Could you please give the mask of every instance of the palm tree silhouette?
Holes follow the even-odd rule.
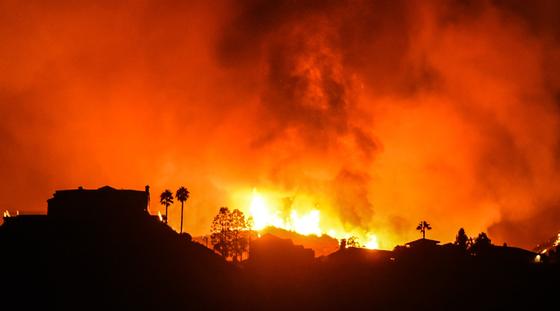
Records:
[[[425,239],[425,236],[426,230],[430,230],[432,229],[431,225],[427,222],[425,221],[421,221],[417,227],[416,230],[417,230],[421,231],[423,235],[423,239]]]
[[[190,192],[185,187],[181,186],[177,191],[175,197],[176,195],[177,200],[181,202],[181,214],[180,229],[180,233],[182,233],[183,221],[183,211],[184,203],[189,197]]]
[[[167,189],[161,193],[160,198],[160,204],[164,205],[165,207],[165,222],[167,225],[168,221],[168,208],[172,203],[173,205],[173,195],[171,191]]]

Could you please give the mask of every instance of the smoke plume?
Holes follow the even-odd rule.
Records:
[[[297,205],[299,196],[306,196],[323,212],[320,221],[377,233],[383,248],[415,238],[414,225],[425,218],[434,228],[429,237],[449,241],[461,226],[471,235],[487,230],[494,241],[529,247],[559,230],[560,176],[560,23],[556,17],[560,4],[556,1],[309,1],[145,1],[127,3],[0,1],[0,168],[3,173],[0,210],[45,212],[45,200],[58,188],[113,186],[142,189],[148,183],[155,192],[184,185],[193,193],[186,205],[185,227],[195,235],[205,233],[218,206],[238,204],[232,194],[254,188],[280,193]],[[151,202],[152,211],[159,209],[159,202]]]

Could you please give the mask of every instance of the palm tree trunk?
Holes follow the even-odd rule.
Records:
[[[181,203],[181,213],[180,228],[180,233],[182,233],[183,221],[183,206],[184,202],[182,200]]]
[[[425,230],[422,230],[423,235],[423,239],[425,239]]]
[[[168,221],[168,205],[166,205],[165,216],[165,222],[167,225]]]

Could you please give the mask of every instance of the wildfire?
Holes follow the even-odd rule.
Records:
[[[358,237],[359,241],[363,241],[363,247],[371,249],[376,249],[380,247],[376,235],[371,233],[361,234],[354,232],[347,232],[344,230],[336,230],[333,228],[323,228],[321,222],[321,212],[318,208],[304,209],[299,209],[296,207],[291,207],[289,211],[286,211],[272,203],[267,201],[265,197],[254,189],[251,196],[250,205],[248,212],[253,220],[253,229],[259,231],[270,226],[292,231],[304,235],[315,235],[320,236],[326,233],[330,236],[339,240],[353,236]]]
[[[545,242],[543,246],[537,246],[540,250],[540,254],[546,254],[551,250],[558,249],[558,248],[560,245],[560,233],[557,233],[556,237],[552,239],[551,239],[547,242]]]
[[[369,234],[366,243],[364,244],[365,248],[372,249],[378,249],[379,247],[377,236],[373,234]]]
[[[272,226],[296,232],[300,234],[307,235],[313,234],[318,235],[322,234],[319,224],[320,220],[320,211],[315,209],[314,209],[306,213],[300,213],[295,209],[291,211],[288,219],[285,219],[279,211],[270,208],[263,196],[255,190],[253,192],[249,214],[253,219],[255,231],[261,230],[268,226]]]

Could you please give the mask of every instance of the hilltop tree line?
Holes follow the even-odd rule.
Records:
[[[491,241],[487,234],[483,232],[479,233],[477,237],[475,238],[468,237],[463,228],[460,228],[457,234],[454,244],[455,245],[466,252],[473,254],[477,254],[486,250],[492,245]]]
[[[218,253],[226,259],[230,259],[235,262],[239,261],[243,259],[243,253],[247,252],[249,247],[253,223],[252,217],[246,217],[243,212],[238,209],[231,210],[227,207],[221,207],[212,222],[210,240],[214,251]],[[463,228],[460,228],[453,244],[460,249],[470,254],[475,254],[483,252],[492,246],[491,240],[486,233],[482,232],[474,239],[468,236]],[[181,185],[175,193],[175,197],[168,188],[160,194],[160,202],[165,208],[164,222],[168,224],[168,209],[174,202],[174,197],[181,203],[180,233],[183,233],[183,218],[184,204],[190,196],[189,190]],[[351,247],[359,248],[364,246],[357,237],[352,236],[348,238],[340,240],[340,249]],[[426,239],[426,232],[432,229],[431,225],[423,219],[416,228],[422,235],[422,239]]]
[[[488,249],[492,246],[492,242],[485,232],[480,232],[476,238],[472,238],[468,236],[463,228],[460,228],[456,236],[455,240],[453,244],[460,249],[467,253],[472,254],[477,254],[483,252]],[[355,235],[348,238],[340,240],[340,249],[351,248],[360,248],[364,246]],[[419,224],[416,228],[422,235],[422,239],[426,239],[426,232],[432,229],[431,224],[424,220],[419,223]]]
[[[468,236],[463,228],[460,228],[458,232],[454,243],[453,244],[459,248],[464,251],[472,254],[476,254],[486,250],[492,245],[491,241],[487,234],[483,232],[479,233],[477,237],[474,239]],[[419,223],[416,229],[422,233],[422,239],[425,239],[426,235],[426,231],[433,229],[430,224],[424,220]]]

